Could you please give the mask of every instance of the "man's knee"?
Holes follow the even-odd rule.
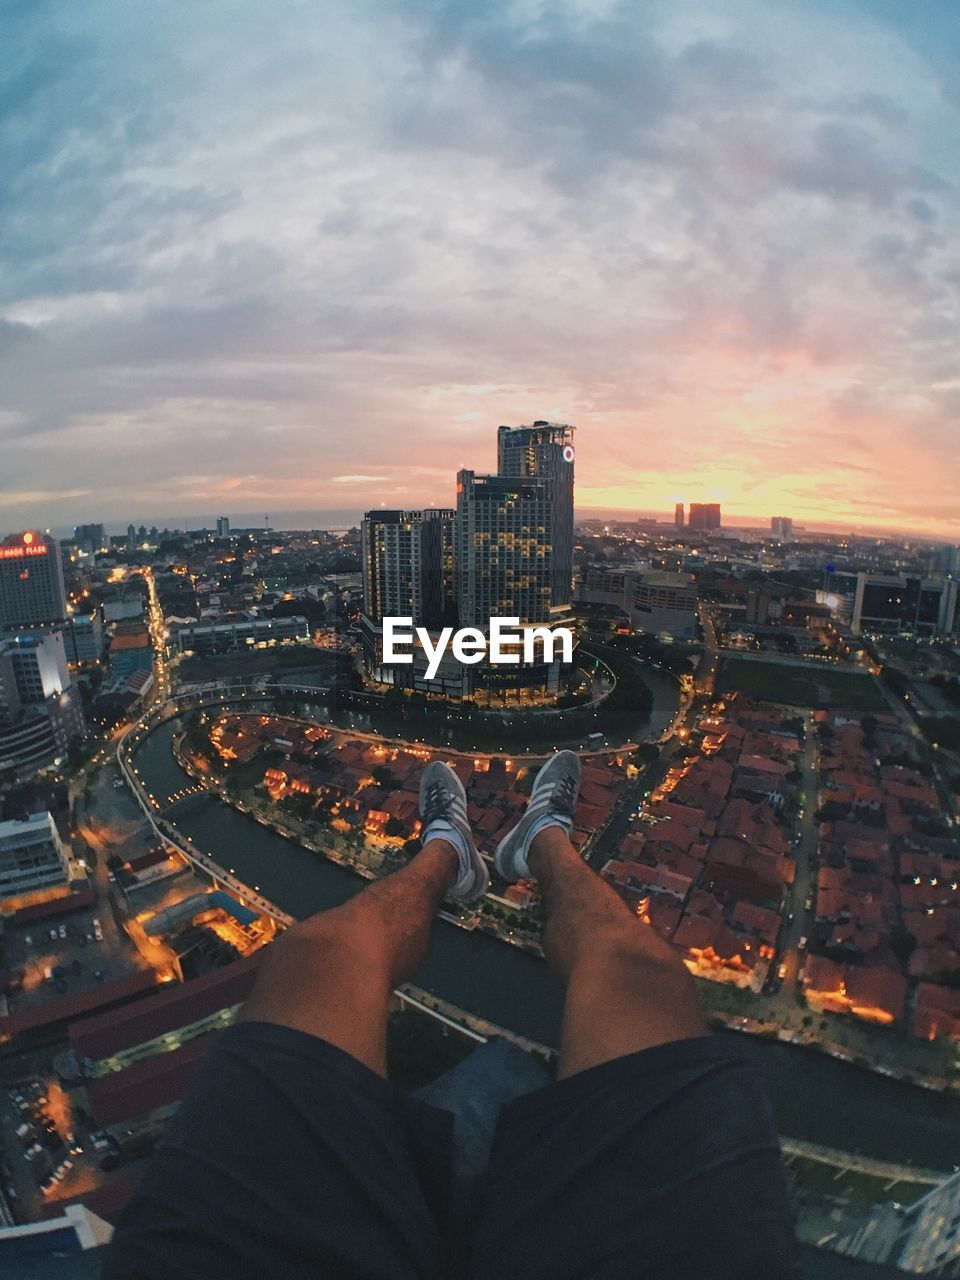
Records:
[[[611,929],[598,943],[598,952],[605,971],[627,990],[637,988],[647,996],[661,988],[665,994],[693,994],[695,989],[692,977],[677,952],[650,927],[633,919],[624,926]]]
[[[365,926],[364,921],[349,917],[336,909],[320,913],[301,922],[289,929],[271,950],[276,952],[278,960],[282,957],[288,963],[329,966],[334,971],[343,971],[342,965],[374,965],[382,959],[384,948],[383,934]]]

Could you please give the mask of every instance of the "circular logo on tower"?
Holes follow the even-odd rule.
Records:
[[[568,444],[563,447],[563,458],[568,463],[573,463],[575,456],[575,450],[573,444]]]

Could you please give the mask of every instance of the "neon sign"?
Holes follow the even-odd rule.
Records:
[[[34,545],[4,547],[0,547],[0,559],[15,559],[22,558],[26,556],[39,556],[47,554],[47,546],[42,543]]]

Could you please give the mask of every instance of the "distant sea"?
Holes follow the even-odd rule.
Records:
[[[232,529],[262,529],[266,527],[276,531],[317,530],[344,532],[359,525],[365,511],[371,506],[351,508],[331,508],[269,512],[240,512],[224,511],[195,514],[176,513],[156,516],[134,516],[127,520],[104,520],[104,525],[109,535],[125,534],[129,523],[139,526],[186,530],[215,529],[218,515],[227,515]],[[911,534],[907,531],[884,530],[862,526],[852,526],[819,520],[815,523],[798,525],[798,532],[865,536],[914,538],[918,541],[943,542],[929,535]],[[672,525],[673,512],[577,507],[576,516],[579,520],[597,519],[623,521],[654,519]],[[769,520],[763,517],[731,516],[724,521],[727,528],[769,529]],[[50,525],[49,532],[60,538],[72,537],[74,526]],[[92,519],[76,523],[96,522]]]

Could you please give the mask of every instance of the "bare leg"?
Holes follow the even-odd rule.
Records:
[[[443,840],[431,840],[404,869],[371,884],[341,907],[318,913],[293,927],[272,945],[252,992],[241,1012],[241,1020],[264,1021],[299,1029],[336,1045],[381,1075],[386,1077],[386,1028],[392,990],[415,975],[427,954],[431,924],[446,892],[457,879],[457,852]]]
[[[567,984],[558,1077],[563,1078],[603,1062],[671,1041],[705,1034],[706,1027],[698,1006],[693,980],[672,948],[636,918],[615,891],[583,862],[560,827],[548,827],[534,837],[527,860],[539,884],[545,911],[544,948],[548,963]]]

